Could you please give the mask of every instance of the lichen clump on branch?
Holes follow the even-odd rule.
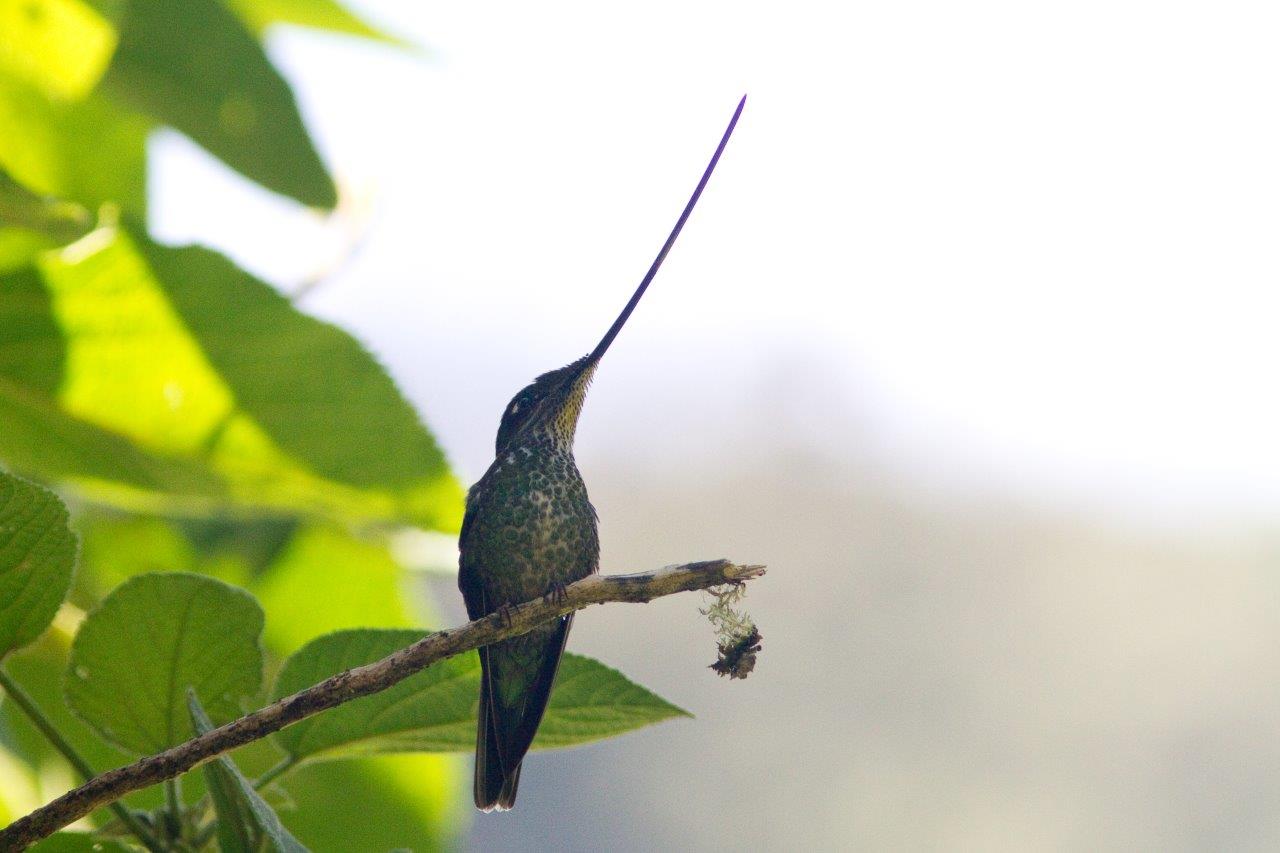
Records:
[[[745,679],[755,668],[757,657],[762,648],[762,636],[754,622],[746,613],[736,607],[745,594],[746,584],[737,583],[707,590],[715,599],[715,603],[699,611],[711,621],[717,636],[718,660],[708,667],[723,676],[727,675],[732,679]]]

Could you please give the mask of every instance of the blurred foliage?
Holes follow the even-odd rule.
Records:
[[[457,834],[470,812],[470,786],[468,765],[452,756],[424,754],[407,754],[303,764],[288,777],[290,796],[307,806],[281,812],[282,819],[297,838],[316,853],[339,853],[411,849],[419,853],[456,846]]]
[[[268,188],[313,207],[332,208],[337,204],[337,192],[307,133],[289,87],[270,62],[260,42],[220,0],[128,0],[119,16],[119,43],[104,80],[104,89],[115,98],[160,122],[176,128],[242,174]]]
[[[229,5],[254,31],[260,32],[273,24],[281,23],[292,24],[372,39],[407,47],[405,42],[371,26],[351,13],[333,0],[229,0]]]
[[[35,265],[0,277],[0,338],[13,342],[0,350],[0,432],[29,433],[38,411],[43,427],[75,433],[77,441],[51,446],[36,436],[0,447],[0,452],[17,471],[70,481],[99,501],[193,513],[217,509],[319,514],[361,522],[404,523],[445,530],[457,528],[460,489],[433,440],[385,372],[360,345],[339,329],[301,314],[275,291],[204,248],[164,248],[130,229],[102,228],[67,251],[43,254]],[[131,447],[127,457],[111,451],[119,444]]]
[[[161,246],[147,232],[147,140],[153,128],[172,127],[252,182],[303,205],[332,209],[341,195],[262,39],[277,24],[290,24],[407,46],[327,0],[0,0],[0,467],[35,482],[0,473],[0,652],[5,676],[30,696],[44,732],[11,701],[0,701],[0,822],[21,815],[77,784],[69,752],[97,771],[117,766],[346,667],[374,659],[422,636],[416,627],[437,621],[390,544],[405,529],[455,534],[463,511],[462,490],[434,439],[382,366],[349,333],[302,313],[288,298],[209,248]],[[454,844],[470,807],[464,759],[440,753],[471,750],[479,667],[474,653],[435,666],[387,692],[329,712],[279,736],[248,745],[169,786],[136,792],[122,801],[136,813],[95,812],[85,824],[40,843],[39,850],[137,849],[132,833],[192,847],[216,843],[223,849],[430,850]],[[685,713],[595,661],[567,655],[537,746],[584,742]]]

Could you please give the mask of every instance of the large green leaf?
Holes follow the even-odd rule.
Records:
[[[399,44],[400,40],[372,27],[335,0],[227,0],[234,11],[254,30],[260,32],[271,25],[280,23],[297,25]]]
[[[109,201],[125,212],[139,216],[145,212],[146,137],[150,123],[94,94],[78,102],[53,98],[27,82],[0,73],[0,164],[13,179],[39,195],[73,201],[94,210]]]
[[[285,828],[273,809],[256,791],[229,756],[223,755],[206,764],[204,770],[207,786],[215,808],[219,846],[223,853],[257,853],[264,848],[282,853],[306,853],[306,849]],[[189,712],[194,732],[201,735],[215,728],[201,705],[194,691],[189,690],[187,696]]]
[[[76,547],[75,540],[67,525],[67,511],[58,498],[46,490],[0,473],[0,657],[30,642],[42,633],[52,620],[70,586]]]
[[[185,691],[191,686],[210,713],[223,720],[240,715],[242,699],[255,693],[261,684],[263,660],[259,640],[263,625],[262,610],[248,593],[206,577],[178,573],[139,575],[119,587],[84,621],[74,643],[66,677],[67,700],[75,712],[108,740],[136,753],[153,753],[182,742],[192,736]]]
[[[162,247],[137,234],[103,229],[63,253],[42,255],[36,288],[30,271],[0,276],[0,342],[11,337],[20,342],[0,350],[0,456],[17,468],[48,479],[76,479],[96,497],[136,508],[141,493],[152,493],[154,507],[167,512],[196,513],[242,508],[300,515],[321,514],[346,521],[408,523],[447,531],[458,527],[462,493],[434,442],[384,370],[355,340],[335,327],[303,315],[275,291],[206,249]],[[110,493],[111,485],[130,488],[124,495]]]
[[[299,313],[286,298],[215,253],[198,247],[168,248],[139,238],[135,242],[172,306],[216,370],[227,379],[239,404],[285,451],[304,461],[319,474],[352,486],[412,488],[447,473],[443,456],[383,369],[354,339],[328,324]]]
[[[313,207],[332,208],[337,200],[335,187],[309,138],[288,85],[271,64],[258,41],[220,0],[130,0],[120,23],[119,44],[103,85],[114,97],[183,132],[234,169],[262,185]]]
[[[480,671],[478,655],[470,653],[442,661],[383,692],[356,700],[297,723],[275,735],[279,744],[290,754],[299,758],[412,751],[446,752],[474,750]],[[565,654],[534,748],[560,747],[602,739],[686,713],[591,658]],[[375,661],[423,637],[418,631],[364,629],[337,632],[314,640],[288,659],[277,680],[274,695],[279,699],[341,671]]]
[[[0,31],[4,36],[0,41],[0,73],[23,79],[37,86],[54,98],[77,98],[89,93],[105,70],[115,45],[116,35],[112,25],[90,6],[78,0],[0,0]]]

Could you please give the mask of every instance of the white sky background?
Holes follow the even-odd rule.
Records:
[[[903,469],[956,484],[1001,482],[1023,491],[1173,518],[1280,510],[1280,405],[1276,391],[1280,306],[1280,8],[1272,4],[904,2],[869,3],[409,4],[370,0],[353,6],[425,48],[425,56],[305,31],[281,31],[271,44],[341,185],[372,216],[358,255],[303,305],[352,329],[390,364],[468,477],[484,471],[502,404],[527,380],[587,352],[616,314],[660,245],[743,91],[750,94],[743,120],[691,223],[598,376],[580,439],[588,453],[640,446],[653,417],[686,407],[675,447],[693,462],[722,435],[724,412],[789,423],[835,460],[865,440]],[[278,284],[301,278],[334,252],[344,231],[248,185],[172,133],[156,145],[153,222],[162,239],[212,243]],[[735,453],[750,449],[749,430],[729,441]]]

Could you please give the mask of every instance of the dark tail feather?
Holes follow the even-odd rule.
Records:
[[[499,753],[493,706],[488,687],[488,680],[482,678],[480,696],[474,781],[474,800],[477,808],[487,812],[496,809],[505,810],[513,806],[518,782],[518,768],[510,784],[502,769]]]
[[[516,767],[514,773],[507,778],[502,787],[497,800],[497,808],[500,810],[510,810],[514,805],[518,787],[522,764]]]
[[[474,788],[474,798],[477,808],[486,811],[510,809],[514,805],[524,756],[528,750],[543,716],[573,619],[571,615],[564,618],[557,634],[549,644],[522,719],[502,725],[497,718],[497,709],[489,688],[489,646],[480,650],[483,671],[479,703]]]

